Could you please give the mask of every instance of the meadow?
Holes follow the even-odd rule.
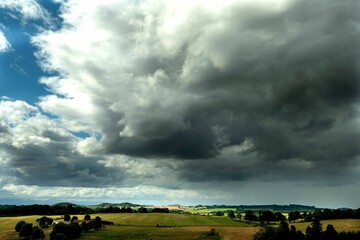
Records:
[[[172,214],[150,213],[146,214],[136,213],[130,214],[123,213],[119,214],[95,214],[91,217],[99,216],[104,220],[114,222],[114,225],[108,225],[103,229],[92,232],[82,234],[80,240],[99,240],[103,239],[134,240],[163,240],[167,239],[182,240],[188,239],[199,240],[205,240],[220,239],[207,234],[213,229],[217,232],[222,240],[251,240],[256,231],[258,231],[259,227],[244,222],[234,221],[227,217],[194,215],[190,214]],[[22,220],[32,223],[36,226],[36,219],[42,216],[23,216],[19,217],[0,217],[0,239],[7,239],[12,240],[19,239],[17,234],[14,229],[16,223]],[[360,220],[347,219],[349,220],[330,220],[322,221],[324,229],[327,224],[332,224],[337,231],[354,231],[360,230]],[[310,223],[294,223],[297,229],[304,231]],[[46,237],[45,239],[49,239],[51,228],[44,230]],[[77,215],[79,219],[83,219],[84,215]],[[55,219],[60,218],[60,216],[49,216]]]

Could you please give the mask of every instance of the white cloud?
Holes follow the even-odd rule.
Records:
[[[15,12],[12,16],[12,17],[17,18],[19,18],[26,21],[26,20],[33,19],[42,19],[48,21],[49,21],[49,13],[35,0],[2,0],[0,3],[0,8],[4,8],[9,9]],[[18,13],[22,14],[19,17]]]
[[[7,190],[25,196],[31,196],[21,184],[42,185],[45,180],[35,174],[43,165],[45,174],[54,174],[51,183],[56,186],[57,196],[71,194],[75,197],[89,195],[94,198],[115,197],[125,193],[137,199],[142,194],[147,197],[170,198],[177,195],[188,194],[188,190],[164,192],[166,188],[192,189],[192,184],[206,188],[215,182],[222,184],[254,180],[271,181],[285,179],[304,179],[311,170],[312,180],[321,179],[347,182],[353,175],[343,178],[349,172],[347,166],[358,166],[358,161],[352,161],[360,154],[356,145],[358,134],[350,119],[355,115],[349,105],[355,101],[357,85],[354,80],[359,71],[353,67],[359,61],[356,52],[359,40],[358,27],[353,24],[359,20],[356,1],[349,1],[349,5],[330,0],[328,4],[316,4],[303,1],[234,1],[128,1],[124,0],[94,1],[62,1],[61,16],[64,21],[61,28],[42,32],[31,40],[38,50],[37,55],[42,68],[59,73],[58,77],[44,77],[40,81],[49,91],[49,95],[41,97],[37,107],[18,101],[2,100],[0,107],[0,145],[6,154],[1,155],[0,162],[7,167],[12,166],[19,185],[7,185]],[[35,1],[27,1],[28,8],[14,4],[14,12],[21,12],[26,19],[43,18],[47,15]],[[44,197],[51,191],[44,187],[30,187]],[[91,136],[81,140],[70,132],[87,132]],[[36,164],[34,168],[27,160],[28,152],[35,153],[31,159]],[[70,185],[81,186],[73,194]],[[334,17],[341,10],[343,19]],[[59,118],[49,118],[43,111]],[[106,184],[104,190],[93,188]],[[214,189],[214,196],[222,192]],[[333,174],[341,168],[341,173]],[[130,192],[130,187],[138,187]],[[52,153],[52,162],[48,165]]]
[[[11,49],[11,45],[7,40],[3,32],[1,30],[0,32],[0,53],[2,52],[6,52],[10,50]]]
[[[150,186],[141,186],[130,188],[96,188],[62,187],[51,187],[53,188],[33,186],[17,185],[10,184],[3,186],[2,190],[5,190],[19,197],[30,197],[34,199],[48,199],[50,195],[54,199],[61,199],[71,201],[78,201],[79,199],[87,201],[108,201],[106,202],[131,201],[136,203],[137,201],[148,204],[151,202],[164,203],[164,202],[175,203],[178,201],[184,202],[201,197],[198,192],[191,190],[173,190]]]

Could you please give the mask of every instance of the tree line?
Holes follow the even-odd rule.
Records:
[[[254,235],[253,240],[282,240],[286,239],[299,240],[360,240],[360,231],[354,232],[342,232],[338,233],[332,225],[328,224],[325,230],[323,230],[322,225],[318,219],[314,219],[312,223],[308,226],[305,233],[299,230],[292,224],[290,228],[286,221],[281,221],[280,225],[276,228],[269,226],[265,226]]]
[[[328,209],[322,210],[316,210],[313,212],[305,212],[293,211],[289,212],[287,220],[290,222],[295,221],[301,219],[306,222],[310,222],[314,219],[322,220],[337,219],[360,219],[360,209],[352,210],[354,209],[336,209],[332,210]],[[270,222],[271,221],[285,221],[286,217],[280,212],[273,212],[269,210],[260,211],[256,212],[248,209],[245,213],[244,219],[248,221]],[[240,217],[241,219],[241,214]]]
[[[39,205],[35,204],[33,205],[19,205],[21,206],[13,205],[4,205],[0,206],[0,216],[17,216],[38,215],[53,215],[76,214],[91,214],[95,213],[95,211],[89,208],[75,205]]]
[[[110,206],[105,208],[101,208],[91,209],[86,207],[75,205],[70,204],[66,205],[40,205],[34,204],[36,205],[23,205],[19,206],[15,205],[4,205],[0,206],[0,216],[17,216],[40,215],[53,215],[78,214],[85,215],[83,214],[106,213],[137,213],[135,212],[143,213],[147,213],[151,212],[156,213],[168,213],[170,212],[168,208],[147,208],[141,207],[137,210],[129,207],[122,207],[122,208]]]

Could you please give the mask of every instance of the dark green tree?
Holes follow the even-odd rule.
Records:
[[[36,227],[33,228],[32,233],[32,239],[35,240],[43,239],[45,238],[45,234],[44,233],[41,229],[36,226]]]
[[[280,212],[276,212],[275,215],[275,220],[278,221],[286,221],[286,217]]]
[[[264,211],[260,211],[259,214],[259,221],[264,222],[266,221],[267,223],[268,225],[270,221],[274,221],[276,220],[276,216],[275,215],[272,211],[266,210]]]
[[[72,223],[78,221],[78,217],[77,216],[73,216],[71,219],[71,221]]]
[[[257,219],[257,218],[254,213],[253,211],[249,210],[248,209],[245,213],[245,220],[252,221],[256,221]]]
[[[322,238],[323,231],[322,230],[322,225],[318,219],[314,219],[310,226],[307,227],[306,232],[306,240],[321,240]]]
[[[91,216],[88,214],[87,213],[84,217],[84,220],[87,221],[91,220]]]
[[[138,209],[139,214],[140,213],[147,213],[148,212],[147,208],[141,207]]]
[[[40,227],[45,228],[49,227],[53,222],[53,219],[51,218],[49,218],[45,216],[42,217],[36,220],[38,223]]]
[[[64,221],[70,222],[69,221],[71,220],[71,216],[69,214],[65,214],[64,217]]]
[[[288,219],[290,223],[293,221],[297,220],[301,218],[301,213],[298,211],[292,211],[294,212],[289,212],[288,215]]]
[[[59,223],[54,226],[52,231],[50,235],[50,240],[55,240],[59,237],[57,236],[63,236],[67,239],[74,239],[79,237],[81,233],[82,230],[79,224],[77,223],[63,224],[65,223]]]
[[[22,227],[19,233],[19,237],[25,238],[26,239],[30,239],[30,238],[32,235],[33,225],[30,223],[25,223]]]
[[[98,216],[97,216],[94,221],[95,221],[95,229],[100,229],[102,226],[102,219]]]
[[[16,225],[15,228],[16,232],[20,232],[20,231],[24,224],[25,226],[26,222],[22,220],[23,221],[19,221]]]
[[[323,239],[328,240],[337,240],[338,238],[338,234],[334,227],[332,226],[334,225],[328,224],[325,231],[324,231],[323,235]]]
[[[228,213],[228,217],[233,218],[231,219],[235,218],[235,214],[234,211],[230,210]]]
[[[279,226],[277,230],[277,235],[278,239],[290,239],[290,231],[288,223],[285,221],[281,221]]]
[[[268,226],[264,227],[266,228],[262,228],[254,235],[253,240],[277,240],[276,237],[276,229],[272,227]]]

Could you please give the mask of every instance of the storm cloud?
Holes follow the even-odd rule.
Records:
[[[81,186],[97,186],[107,182],[134,185],[146,183],[169,188],[195,187],[207,182],[223,183],[252,181],[269,182],[273,181],[308,182],[324,185],[358,184],[360,167],[359,98],[360,3],[356,0],[338,1],[310,1],[293,0],[271,1],[223,1],[219,2],[199,1],[113,1],[102,2],[66,1],[61,6],[62,27],[56,30],[45,30],[31,39],[37,50],[36,55],[43,69],[59,76],[43,77],[40,81],[50,93],[40,98],[38,106],[41,111],[57,116],[69,135],[66,140],[52,132],[43,132],[41,136],[50,141],[45,149],[36,149],[32,162],[58,173],[58,163],[68,162],[53,184],[68,186],[76,174],[77,184]],[[25,156],[30,150],[26,147],[19,150],[7,145],[2,145],[12,157],[9,165],[28,174],[14,173],[21,185],[28,181],[38,184],[45,179],[33,179],[35,168],[26,167]],[[163,183],[154,176],[173,177],[172,182]],[[69,141],[81,147],[83,151],[72,152]],[[89,137],[82,139],[73,136],[78,132],[88,133]],[[141,174],[136,174],[136,166],[142,166]],[[142,178],[146,170],[155,174]],[[47,156],[56,155],[48,162]]]

